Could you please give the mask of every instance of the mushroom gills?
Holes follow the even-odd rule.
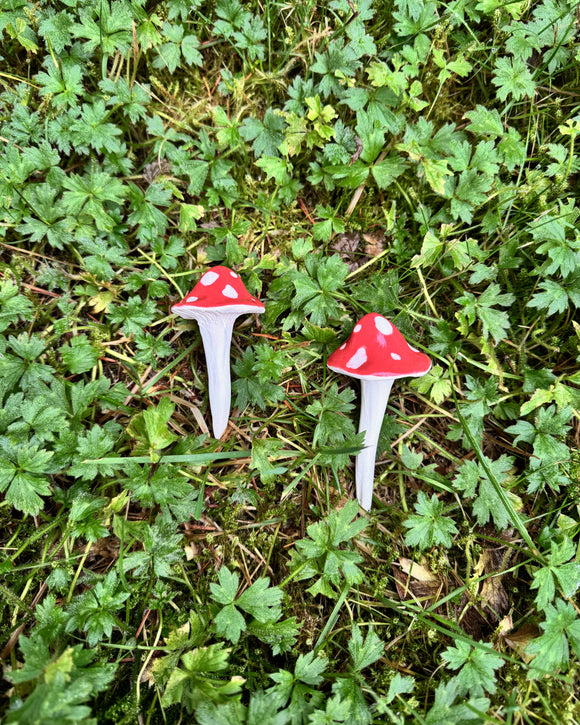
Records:
[[[361,407],[359,427],[359,432],[365,432],[364,447],[356,458],[355,477],[357,498],[361,507],[367,511],[371,509],[373,492],[375,461],[377,446],[382,423],[393,382],[393,379],[386,378],[384,379],[361,379]]]

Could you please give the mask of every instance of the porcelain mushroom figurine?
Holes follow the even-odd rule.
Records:
[[[403,377],[420,377],[429,371],[431,362],[428,356],[409,345],[394,325],[381,315],[371,313],[366,315],[356,324],[350,337],[328,358],[327,365],[332,370],[361,380],[361,407],[359,432],[365,431],[365,447],[357,456],[355,474],[357,497],[361,507],[369,512],[372,500],[376,451],[380,431],[393,381]]]
[[[237,273],[223,266],[215,266],[205,273],[190,293],[182,300],[171,308],[172,312],[186,319],[194,319],[198,322],[205,352],[208,375],[208,385],[214,437],[219,439],[223,434],[228,423],[231,398],[230,351],[233,324],[239,315],[251,313],[263,313],[265,309],[260,301],[249,294]]]

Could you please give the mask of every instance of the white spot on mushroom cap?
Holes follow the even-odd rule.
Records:
[[[359,324],[357,324],[354,328],[353,332],[358,333],[360,331],[362,326]]]
[[[393,331],[393,327],[391,323],[383,317],[377,316],[374,321],[376,329],[380,332],[385,335],[391,335]]]
[[[231,299],[237,299],[239,295],[238,294],[236,290],[230,285],[226,285],[222,291],[222,294],[226,297],[230,298]]]
[[[195,296],[191,296],[186,299],[186,302],[196,302],[198,299],[199,298]]]
[[[202,285],[207,286],[211,285],[219,278],[219,274],[213,271],[209,271],[203,275],[200,281]]]
[[[236,272],[230,270],[230,273],[231,277],[236,278],[239,276],[235,273]]]
[[[391,353],[391,358],[394,360],[401,360],[401,356],[399,354],[392,352]]]
[[[417,352],[419,352],[419,350],[410,345],[409,346],[409,347],[412,351]]]
[[[346,343],[343,343],[340,347],[340,348],[338,349],[343,350],[346,348]]]
[[[362,366],[367,360],[367,356],[365,347],[360,347],[355,353],[348,361],[345,367],[355,370]]]

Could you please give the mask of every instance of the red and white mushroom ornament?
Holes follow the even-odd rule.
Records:
[[[230,352],[233,324],[239,315],[253,313],[263,313],[265,309],[260,300],[249,294],[237,273],[223,266],[216,266],[206,271],[192,291],[178,303],[172,306],[171,311],[184,319],[194,319],[198,322],[205,352],[208,374],[208,383],[213,432],[215,437],[219,439],[226,429],[229,417],[231,397]]]
[[[428,356],[409,345],[394,325],[384,317],[375,312],[366,315],[356,324],[350,337],[328,358],[327,365],[332,370],[361,380],[361,407],[359,432],[365,432],[365,447],[357,456],[355,474],[357,497],[362,508],[369,511],[372,503],[376,451],[380,431],[393,381],[403,377],[420,377],[429,371],[431,362]]]

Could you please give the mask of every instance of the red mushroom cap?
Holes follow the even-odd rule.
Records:
[[[173,312],[184,317],[190,317],[188,313],[194,313],[203,309],[214,310],[221,308],[233,308],[241,314],[245,312],[252,312],[259,313],[264,312],[264,306],[259,300],[249,294],[238,274],[224,266],[215,266],[205,272],[191,292],[178,303],[171,308]]]
[[[360,379],[418,377],[428,372],[431,366],[431,360],[427,355],[410,346],[395,326],[384,317],[376,313],[371,313],[366,315],[356,324],[350,337],[336,350],[330,355],[327,364],[330,369]]]

